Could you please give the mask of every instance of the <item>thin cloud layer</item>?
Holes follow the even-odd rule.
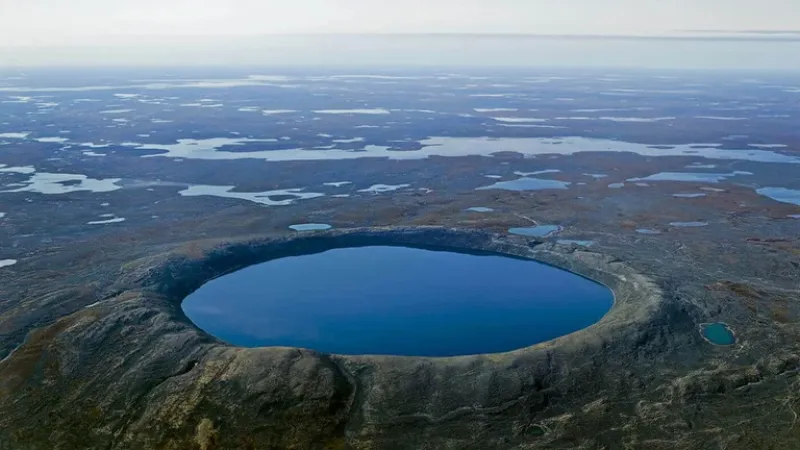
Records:
[[[729,67],[756,58],[751,64],[782,69],[795,68],[790,60],[799,53],[795,47],[764,51],[729,41],[724,48],[702,43],[699,49],[692,44],[644,48],[637,43],[532,43],[524,37],[510,41],[475,40],[474,34],[643,37],[685,36],[730,36],[737,33],[761,36],[785,36],[787,30],[795,30],[800,20],[800,2],[793,0],[670,0],[291,0],[84,0],[80,1],[50,0],[22,1],[0,1],[0,66],[112,64],[259,64],[332,63],[348,61],[398,64],[574,65],[579,62],[585,65],[681,67]],[[288,38],[284,35],[348,34],[341,38]],[[398,33],[427,35],[398,40],[385,35]],[[455,35],[459,38],[431,40],[431,35]]]

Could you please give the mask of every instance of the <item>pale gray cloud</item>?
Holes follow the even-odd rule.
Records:
[[[796,0],[533,0],[199,0],[0,0],[0,43],[7,45],[41,42],[63,42],[64,38],[79,40],[86,37],[138,35],[233,35],[249,34],[342,32],[353,33],[525,33],[548,34],[659,34],[682,30],[770,30],[795,29],[800,21],[800,3]]]
[[[798,55],[797,48],[784,43],[772,44],[772,50],[754,50],[729,43],[723,48],[704,43],[697,46],[680,44],[642,48],[641,44],[597,42],[547,44],[518,41],[502,43],[460,39],[420,40],[386,40],[363,38],[319,39],[313,42],[274,36],[284,34],[363,33],[424,33],[664,36],[687,30],[758,30],[764,32],[796,29],[800,19],[800,0],[535,0],[83,0],[0,0],[0,65],[75,63],[200,63],[205,62],[248,63],[316,61],[336,63],[350,57],[373,62],[385,60],[389,63],[450,61],[463,64],[478,61],[567,64],[579,61],[589,65],[640,65],[657,47],[667,55],[661,65],[686,65],[743,64],[750,53],[765,60],[777,67],[796,64],[786,60]]]

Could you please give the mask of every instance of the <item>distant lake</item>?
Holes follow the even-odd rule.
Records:
[[[562,229],[561,226],[555,225],[536,225],[538,226],[526,227],[520,227],[510,228],[508,231],[509,233],[523,236],[534,237],[546,237],[558,232]]]
[[[233,345],[249,347],[270,346],[291,346],[342,354],[380,354],[430,356],[444,356],[501,352],[525,347],[577,331],[598,321],[612,307],[613,295],[606,287],[574,274],[535,261],[496,255],[461,253],[410,248],[374,246],[336,249],[320,253],[283,258],[252,266],[209,282],[184,300],[183,307],[188,317],[202,329]]]

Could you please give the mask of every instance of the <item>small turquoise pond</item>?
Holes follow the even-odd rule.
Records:
[[[494,212],[494,209],[487,207],[471,207],[466,209],[466,211],[482,213]]]
[[[702,335],[710,342],[715,345],[733,345],[736,341],[734,334],[726,324],[719,322],[715,323],[709,323],[700,325]]]
[[[557,225],[537,225],[539,226],[525,227],[519,227],[511,228],[507,231],[512,234],[530,237],[546,237],[561,231],[561,227]]]
[[[245,347],[288,346],[341,354],[380,354],[426,356],[447,356],[502,352],[522,348],[568,334],[592,325],[603,317],[613,304],[613,294],[604,286],[569,272],[531,260],[491,254],[470,253],[401,247],[372,246],[334,249],[318,253],[287,257],[252,266],[208,282],[185,299],[182,306],[188,317],[203,330],[231,344]]]
[[[332,228],[332,226],[328,224],[306,223],[308,224],[300,224],[290,225],[289,228],[296,231],[315,231],[328,230]]]

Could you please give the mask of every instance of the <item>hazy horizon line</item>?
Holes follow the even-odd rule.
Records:
[[[685,30],[679,30],[680,32],[695,33],[716,33],[724,35],[729,34],[741,34],[764,35],[800,35],[800,29],[788,30],[776,30],[754,29],[731,30],[719,29],[689,29]]]
[[[700,68],[708,69],[755,68],[800,71],[800,35],[770,34],[731,34],[725,35],[698,33],[649,35],[592,34],[440,33],[325,33],[124,35],[110,36],[100,39],[80,35],[48,42],[0,43],[0,66],[63,66],[104,65],[115,66],[148,65],[256,65],[324,65],[345,63],[351,67],[365,63],[370,66],[444,66],[465,65],[530,67],[534,66]]]
[[[527,33],[453,33],[445,32],[411,33],[354,32],[350,33],[325,32],[319,33],[276,33],[254,34],[212,34],[208,35],[192,34],[123,34],[107,36],[110,40],[94,43],[48,43],[20,45],[18,46],[10,45],[4,48],[80,46],[100,46],[119,43],[114,41],[125,39],[133,39],[151,41],[164,39],[176,41],[203,40],[290,38],[325,38],[348,37],[377,38],[434,38],[533,39],[590,40],[629,40],[662,41],[726,41],[785,42],[800,41],[800,30],[678,30],[673,34],[561,34]],[[88,38],[92,36],[74,35],[70,37]]]

